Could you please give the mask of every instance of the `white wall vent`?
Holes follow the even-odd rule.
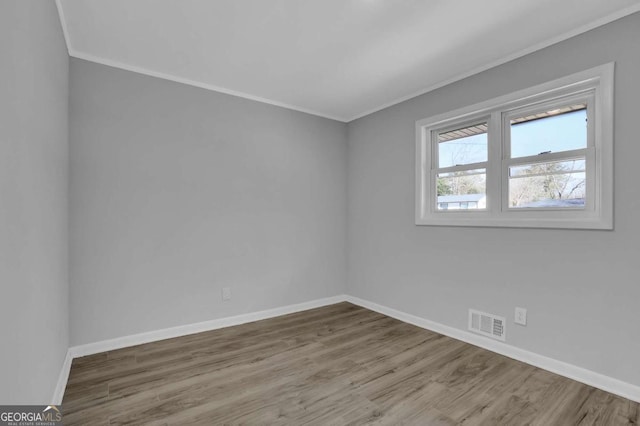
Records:
[[[506,333],[506,320],[505,318],[471,309],[469,309],[469,330],[498,340],[505,341]]]

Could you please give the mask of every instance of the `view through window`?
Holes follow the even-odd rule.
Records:
[[[486,168],[474,168],[478,166],[486,165],[488,157],[487,122],[473,125],[442,132],[438,134],[438,151],[437,198],[436,202],[438,210],[453,210],[482,209],[486,208]]]
[[[587,104],[578,104],[555,109],[524,117],[511,118],[510,123],[511,158],[519,158],[535,156],[537,161],[526,164],[516,164],[509,167],[509,208],[584,208],[586,196],[586,160],[584,151],[587,147]],[[566,153],[566,158],[552,161],[543,161],[551,153]]]

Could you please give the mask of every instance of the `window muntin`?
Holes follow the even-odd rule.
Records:
[[[416,122],[416,224],[433,225],[534,227],[558,228],[613,229],[613,75],[614,63],[610,63],[544,84]],[[468,195],[464,189],[450,190],[454,178],[466,177],[479,171],[484,180],[484,190],[471,191],[483,196],[483,200],[471,201],[460,198]],[[473,137],[486,137],[487,145],[481,156],[465,156],[461,162],[446,142],[471,141],[480,146]],[[553,122],[563,122],[573,135],[571,139],[564,138]],[[453,136],[462,129],[477,133]],[[473,128],[486,123],[486,133]],[[459,199],[443,198],[455,194]]]

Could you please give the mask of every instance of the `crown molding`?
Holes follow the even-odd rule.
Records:
[[[550,46],[566,40],[624,17],[640,11],[640,4],[636,4],[567,32],[511,54],[476,68],[422,89],[391,101],[374,108],[355,115],[345,121],[350,122],[398,104],[421,95],[431,92],[437,89],[480,73]]]
[[[70,39],[68,31],[68,27],[63,7],[62,8],[61,0],[55,0],[56,7],[61,25],[64,38],[67,49],[69,56],[71,51]]]
[[[325,118],[341,122],[348,123],[416,97],[511,61],[547,47],[640,11],[640,4],[633,5],[564,33],[480,66],[401,97],[349,117],[322,112],[235,90],[169,74],[93,55],[75,50],[72,45],[67,22],[61,0],[55,0],[69,54],[72,57],[133,72],[184,84],[279,107]]]
[[[262,97],[198,81],[148,69],[84,53],[76,51],[72,49],[69,53],[71,57],[132,72],[179,83],[212,91],[270,105],[295,111],[341,122],[346,122],[345,118],[309,109]]]

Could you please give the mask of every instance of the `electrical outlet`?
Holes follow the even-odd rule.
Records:
[[[222,300],[225,301],[231,300],[232,296],[231,289],[230,287],[223,287],[222,290]]]
[[[516,307],[515,310],[515,323],[521,325],[526,326],[527,320],[527,312],[526,308]]]

